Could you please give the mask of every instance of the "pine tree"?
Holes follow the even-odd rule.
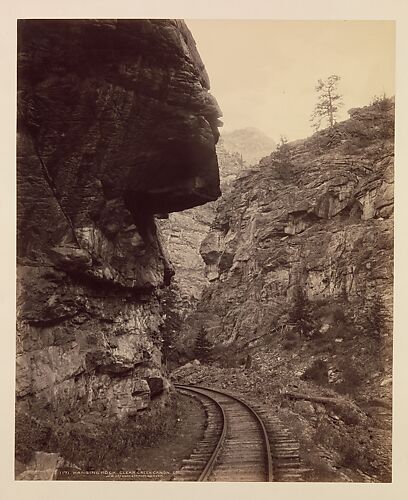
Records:
[[[319,79],[315,89],[318,95],[318,100],[316,104],[310,120],[313,128],[317,131],[325,119],[332,128],[336,121],[336,117],[339,107],[343,106],[342,98],[337,89],[340,78],[338,75],[331,75],[325,81]]]
[[[194,353],[196,358],[204,362],[208,360],[211,349],[211,345],[207,338],[205,328],[202,326],[199,330],[196,339]]]

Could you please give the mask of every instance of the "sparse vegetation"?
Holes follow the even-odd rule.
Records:
[[[34,451],[48,449],[48,444],[51,438],[52,432],[51,424],[34,418],[24,411],[16,411],[15,422],[15,455],[17,459],[24,463],[28,463]]]
[[[381,153],[383,146],[383,141],[392,140],[394,136],[394,116],[390,111],[394,107],[393,99],[384,95],[379,97],[374,97],[370,106],[359,108],[349,110],[350,118],[345,124],[345,131],[347,139],[342,147],[344,154],[360,154],[361,148],[365,148],[365,153],[366,157],[375,156]],[[373,141],[381,141],[376,143]]]
[[[207,338],[207,334],[205,328],[201,326],[197,334],[194,353],[196,358],[203,362],[208,361],[210,354],[212,346]]]
[[[275,152],[273,156],[273,162],[271,163],[276,163],[280,165],[284,165],[289,166],[291,165],[291,149],[285,136],[281,135],[280,140],[278,144]]]
[[[377,292],[373,298],[370,305],[365,325],[366,330],[369,335],[378,338],[384,333],[386,332],[387,324],[387,318],[386,311],[383,300]]]
[[[310,120],[313,127],[316,131],[320,129],[322,122],[326,121],[330,127],[333,127],[336,121],[337,112],[342,105],[342,96],[339,94],[337,89],[340,78],[338,75],[333,74],[325,80],[319,79],[314,91],[317,91],[318,100],[316,104]]]
[[[302,379],[311,381],[315,382],[320,385],[325,385],[328,381],[328,367],[326,362],[320,359],[315,359],[311,366],[307,368],[302,376]]]
[[[18,413],[16,420],[16,458],[26,464],[34,451],[57,452],[66,459],[85,470],[94,470],[108,467],[110,470],[120,469],[122,460],[132,454],[140,452],[140,447],[151,447],[172,433],[181,409],[179,400],[173,395],[168,403],[155,409],[153,419],[151,410],[146,410],[137,414],[134,418],[123,419],[119,425],[116,419],[95,423],[84,422],[50,421],[43,421],[35,420],[25,413]]]
[[[330,320],[334,324],[344,324],[346,321],[344,310],[344,305],[334,299],[329,300],[327,299],[322,299],[314,301],[314,309],[313,316],[322,318],[324,317]]]
[[[387,97],[385,93],[384,93],[379,96],[375,95],[371,101],[369,106],[372,106],[382,112],[387,112],[391,109],[393,105],[393,101],[391,97]]]
[[[287,333],[285,337],[283,342],[282,347],[287,350],[293,349],[298,343],[299,342],[299,338],[294,331],[289,331],[291,332]]]
[[[338,467],[345,467],[351,469],[360,468],[365,461],[364,458],[364,451],[357,445],[355,440],[340,433],[331,423],[324,420],[318,426],[315,432],[314,441],[326,447],[334,450],[337,454],[337,458],[336,463]]]
[[[310,303],[308,300],[302,287],[298,286],[295,290],[292,305],[292,307],[289,311],[289,323],[295,326],[298,330],[301,335],[308,336],[312,335],[315,329],[315,324],[312,317],[312,308]]]
[[[339,392],[343,393],[354,394],[355,392],[361,385],[365,379],[365,374],[363,370],[350,360],[345,360],[343,359],[338,362],[338,367],[341,373],[342,380],[336,387]]]
[[[285,136],[280,136],[280,141],[275,150],[271,156],[271,166],[275,169],[277,173],[279,178],[283,180],[287,180],[291,178],[292,156],[291,149]]]
[[[176,349],[175,344],[177,333],[180,329],[183,322],[183,318],[181,312],[181,295],[177,286],[173,284],[165,290],[161,300],[165,313],[164,321],[161,327],[162,342],[162,351],[164,359],[166,362],[175,360],[176,355]]]

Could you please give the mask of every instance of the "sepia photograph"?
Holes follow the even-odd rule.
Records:
[[[272,19],[84,18],[21,18],[17,20],[16,317],[14,472],[16,481],[104,481],[338,483],[392,483],[394,272],[394,173],[396,24],[394,20],[278,20]]]

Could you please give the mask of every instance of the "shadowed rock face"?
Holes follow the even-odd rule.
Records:
[[[217,120],[221,113],[215,100],[208,92],[209,81],[190,32],[182,21],[158,20],[67,21],[43,20],[23,20],[18,24],[18,300],[17,395],[22,406],[55,409],[125,415],[147,405],[150,395],[148,379],[161,376],[159,327],[161,322],[160,307],[154,290],[169,283],[173,273],[153,215],[182,210],[214,200],[220,195],[218,168],[215,147],[218,137]]]
[[[223,199],[221,198],[214,202],[181,212],[171,214],[168,218],[159,221],[165,243],[176,272],[172,283],[178,287],[181,297],[185,301],[188,311],[191,306],[190,301],[201,297],[202,290],[208,283],[205,273],[205,265],[199,251],[201,243],[209,231],[216,214],[216,206]],[[246,172],[247,167],[238,154],[228,152],[220,139],[216,147],[220,174],[220,183],[223,195],[228,192],[234,179]],[[178,306],[179,310],[183,308]]]

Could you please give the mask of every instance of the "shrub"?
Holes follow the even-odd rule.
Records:
[[[199,330],[196,338],[195,347],[194,353],[196,358],[204,362],[209,360],[210,353],[212,346],[210,342],[208,341],[205,328],[202,326]]]
[[[315,309],[313,315],[315,317],[331,317],[332,321],[336,323],[345,323],[346,321],[343,305],[339,303],[332,300],[324,299],[325,300],[315,301]]]
[[[275,151],[270,155],[271,164],[274,168],[277,175],[277,178],[284,181],[288,181],[292,176],[292,169],[293,165],[292,160],[292,151],[285,137],[281,135],[280,142],[277,146]]]
[[[365,449],[356,441],[350,437],[344,437],[337,443],[337,450],[339,454],[339,460],[338,465],[353,470],[359,469],[369,471],[370,467],[370,457]]]
[[[301,378],[304,380],[310,380],[322,385],[326,384],[328,381],[328,368],[326,362],[320,359],[318,359],[313,361],[312,365],[306,369]]]
[[[301,287],[297,287],[295,291],[292,307],[289,311],[289,323],[295,325],[298,329],[300,334],[307,336],[314,332],[315,326],[312,316],[312,309],[311,305],[307,299],[304,291]]]
[[[294,331],[293,330],[288,332],[283,341],[282,347],[287,350],[294,348],[298,343],[298,337]]]
[[[370,305],[365,324],[365,328],[368,334],[372,336],[377,338],[381,336],[386,331],[387,319],[387,315],[385,306],[383,301],[379,294],[376,294],[372,300]]]
[[[47,448],[52,433],[51,424],[41,421],[35,419],[25,412],[17,411],[15,418],[15,458],[26,464],[31,458],[33,452]]]
[[[289,350],[294,348],[297,344],[297,342],[293,340],[285,340],[282,345],[282,346],[285,350]]]
[[[316,336],[309,344],[309,348],[312,353],[317,355],[320,354],[327,354],[334,353],[335,349],[336,349],[335,345],[331,340],[326,338],[322,338],[321,336]]]
[[[371,106],[375,109],[382,113],[390,111],[393,107],[393,101],[391,98],[387,97],[385,93],[383,93],[383,94],[379,96],[375,95],[370,103]]]
[[[339,392],[353,394],[357,388],[361,385],[365,378],[364,371],[360,368],[352,364],[350,360],[344,360],[337,365],[341,373],[342,382],[338,383],[336,387]]]

